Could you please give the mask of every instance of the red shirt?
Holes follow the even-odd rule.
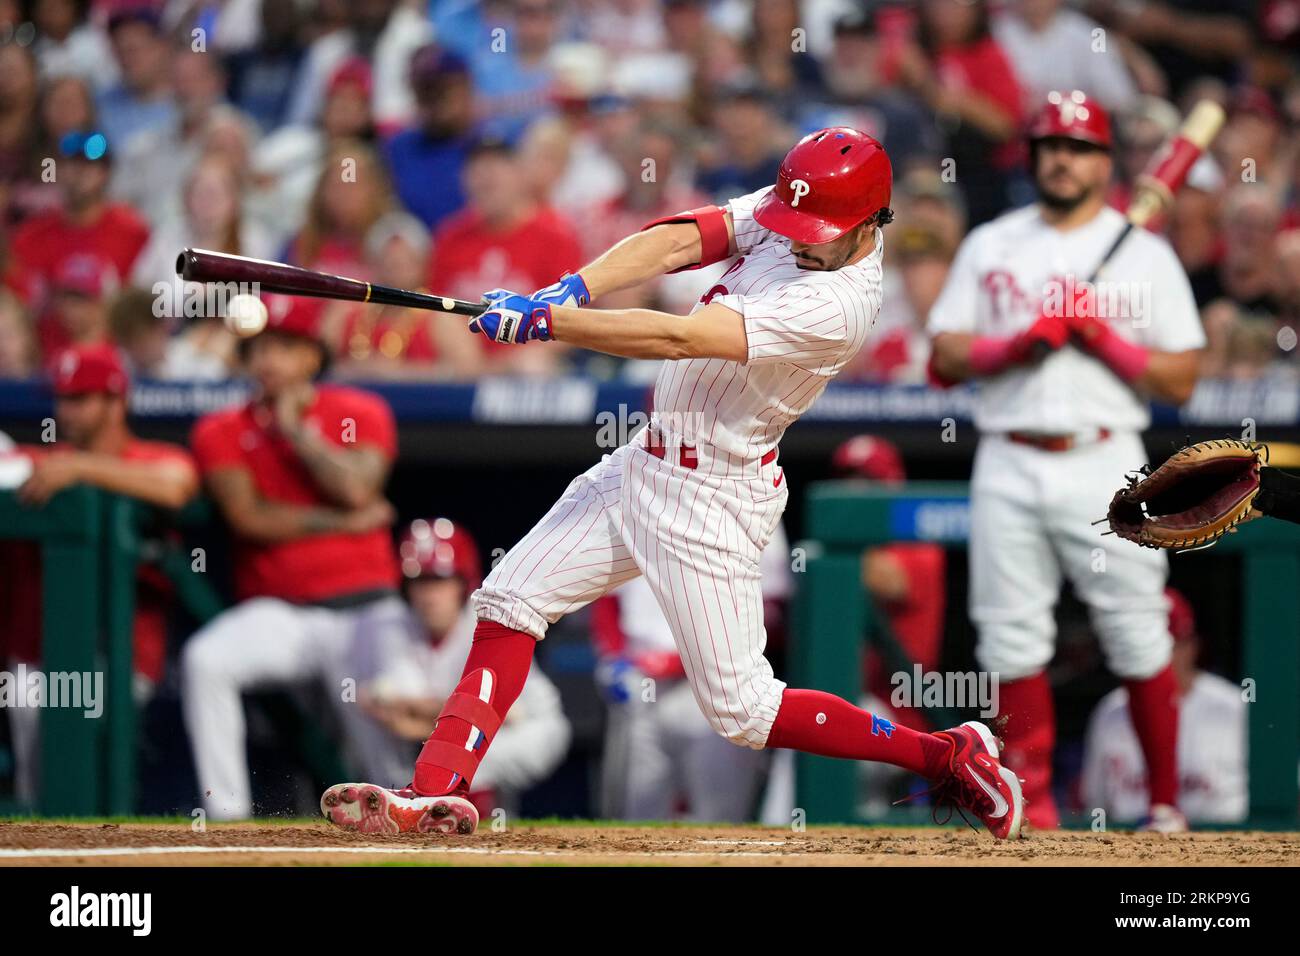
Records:
[[[35,664],[41,660],[42,628],[42,583],[39,545],[29,541],[0,541],[0,651],[0,657]],[[142,564],[138,567],[133,636],[133,664],[136,672],[156,682],[162,679],[166,656],[167,621],[175,596],[170,582],[154,565]],[[177,461],[193,469],[193,459],[185,449],[173,444],[141,440],[133,437],[120,456],[123,460],[139,462]],[[65,452],[25,446],[22,450],[34,457]]]
[[[551,209],[542,206],[534,216],[505,231],[491,230],[476,212],[468,209],[451,217],[437,233],[429,270],[429,287],[435,294],[476,301],[486,292],[500,287],[524,295],[554,283],[564,272],[578,270],[583,265],[580,243],[570,226]],[[506,348],[510,347],[481,340],[484,345]]]
[[[50,284],[64,258],[72,254],[94,253],[114,266],[119,282],[125,285],[137,256],[149,238],[149,228],[131,207],[121,204],[107,205],[95,222],[86,225],[74,224],[60,211],[36,215],[24,222],[13,234],[12,251],[15,264],[28,274],[27,281],[31,297],[29,303],[37,312],[44,312],[49,306]],[[37,329],[43,354],[49,358],[71,343],[62,327],[45,314]]]
[[[398,586],[399,569],[388,531],[377,529],[367,532],[312,535],[290,541],[268,542],[235,538],[235,591],[240,601],[260,595],[307,603]],[[321,492],[287,440],[277,432],[270,410],[251,403],[206,415],[195,424],[190,442],[202,475],[229,468],[244,468],[252,475],[258,492],[270,501],[309,507],[333,505]],[[396,456],[396,426],[390,409],[379,396],[346,386],[320,385],[303,421],[318,428],[323,436],[341,447],[349,443],[377,448],[391,461]]]

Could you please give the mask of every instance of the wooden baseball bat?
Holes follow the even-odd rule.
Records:
[[[361,280],[334,275],[277,262],[250,258],[201,249],[186,248],[178,255],[176,273],[187,281],[257,284],[261,291],[293,295],[392,305],[472,316],[485,312],[486,304],[374,284]]]

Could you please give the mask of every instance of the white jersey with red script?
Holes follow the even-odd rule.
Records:
[[[764,229],[753,218],[753,208],[772,187],[732,200],[727,207],[732,217],[739,256],[694,308],[717,302],[743,315],[749,354],[744,364],[715,358],[665,362],[655,385],[653,423],[672,440],[712,447],[710,466],[717,474],[739,476],[745,462],[758,458],[779,441],[786,428],[811,407],[827,385],[860,350],[881,307],[884,237],[878,229],[875,248],[858,262],[832,271],[808,271],[797,266],[788,239]]]
[[[982,336],[1009,337],[1029,327],[1038,317],[1046,296],[1058,289],[1068,292],[1083,285],[1127,222],[1123,214],[1108,206],[1082,226],[1063,231],[1044,220],[1038,205],[1012,211],[971,231],[960,247],[942,291],[929,313],[928,332],[968,332]],[[1098,359],[1069,344],[1035,365],[1019,366],[979,383],[974,420],[981,433],[1014,431],[1067,434],[1094,428],[1139,431],[1150,425],[1148,404]],[[1120,336],[1145,347],[1174,352],[1202,348],[1206,341],[1187,276],[1168,242],[1142,229],[1134,229],[1109,261],[1095,285],[1096,310]]]
[[[478,617],[543,638],[551,623],[642,574],[669,625],[698,706],[714,730],[734,742],[758,749],[764,747],[784,689],[764,655],[766,642],[759,561],[780,520],[789,493],[775,447],[787,427],[812,405],[827,383],[860,349],[880,305],[882,237],[863,260],[834,272],[813,272],[797,268],[787,240],[758,227],[751,215],[763,190],[730,203],[740,257],[702,301],[719,301],[743,315],[749,350],[745,363],[696,359],[665,363],[656,388],[654,418],[637,436],[574,480],[542,520],[498,562],[472,600]]]
[[[1247,707],[1240,687],[1216,675],[1200,673],[1180,702],[1178,741],[1179,794],[1178,805],[1192,823],[1240,823],[1248,813],[1247,772]],[[1086,739],[1081,791],[1086,814],[1097,808],[1104,809],[1112,821],[1127,822],[1145,817],[1149,805],[1145,762],[1130,717],[1127,691],[1120,687],[1102,699],[1091,716]]]

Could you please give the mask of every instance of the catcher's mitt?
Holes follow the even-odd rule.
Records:
[[[1128,485],[1115,493],[1109,506],[1108,521],[1112,532],[1145,547],[1171,549],[1192,549],[1211,545],[1242,522],[1265,514],[1255,507],[1267,458],[1267,446],[1235,439],[1215,439],[1182,448],[1156,469],[1148,466],[1128,477]]]

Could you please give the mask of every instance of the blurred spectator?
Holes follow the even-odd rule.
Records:
[[[1166,81],[1171,99],[1179,100],[1192,80],[1206,75],[1226,81],[1236,79],[1239,63],[1252,49],[1252,20],[1257,0],[1151,0],[1141,3],[1127,3],[1120,0],[1085,0],[1085,10],[1105,27],[1112,28],[1142,45],[1155,60]]]
[[[175,52],[171,61],[172,88],[176,107],[174,118],[161,126],[141,133],[122,148],[111,187],[113,196],[132,205],[155,226],[176,215],[183,183],[193,167],[210,150],[208,135],[217,116],[236,123],[243,120],[230,106],[223,105],[225,80],[219,59],[213,54],[182,47]]]
[[[346,11],[347,21],[341,28],[330,30],[311,42],[288,108],[286,122],[312,126],[319,121],[328,84],[339,66],[351,57],[359,56],[370,64],[374,74],[371,109],[380,130],[391,130],[412,120],[415,105],[406,73],[413,51],[432,40],[432,25],[416,4],[399,0],[356,0],[340,7]]]
[[[326,157],[308,210],[306,222],[290,246],[289,261],[307,268],[368,280],[371,272],[366,260],[364,242],[370,230],[378,220],[394,208],[394,200],[385,169],[379,157],[371,147],[355,140],[335,142]]]
[[[821,96],[824,84],[821,68],[815,56],[807,48],[807,28],[800,0],[754,0],[752,27],[745,53],[755,78],[778,102],[786,116],[793,116],[803,101]]]
[[[1247,708],[1241,687],[1199,668],[1200,639],[1191,605],[1182,593],[1170,587],[1165,594],[1170,603],[1169,630],[1174,639],[1173,662],[1180,702],[1177,742],[1179,780],[1178,805],[1191,824],[1228,824],[1244,822],[1248,813]],[[1099,807],[1107,813],[1106,826],[1139,820],[1147,813],[1148,799],[1145,763],[1130,718],[1127,690],[1121,686],[1103,698],[1089,718],[1081,783],[1082,809],[1086,815]]]
[[[56,177],[49,177],[48,163],[58,160],[60,142],[70,133],[94,128],[95,113],[93,96],[86,82],[78,77],[66,76],[47,81],[41,90],[38,111],[25,167],[19,171],[11,193],[8,214],[11,221],[17,223],[31,215],[56,209],[63,202]]]
[[[179,190],[180,202],[172,205],[179,208],[162,221],[139,256],[132,271],[132,281],[137,285],[152,289],[160,282],[170,286],[178,282],[175,266],[178,251],[189,246],[255,258],[274,258],[275,250],[272,237],[244,214],[242,187],[236,168],[221,154],[204,155],[189,171],[183,185]],[[195,283],[190,291],[198,291]]]
[[[33,327],[27,312],[18,296],[7,288],[0,286],[0,379],[25,379],[34,375],[38,368],[36,345]]]
[[[303,300],[269,295],[267,329],[240,344],[255,391],[250,402],[204,416],[194,426],[191,444],[207,489],[233,535],[236,605],[213,619],[187,641],[181,659],[182,703],[205,809],[213,819],[244,818],[253,813],[240,694],[247,688],[324,681],[353,753],[363,747],[371,722],[340,688],[357,674],[350,655],[360,627],[399,628],[405,609],[397,594],[398,570],[388,530],[395,513],[381,494],[396,453],[396,427],[389,407],[375,395],[347,387],[315,384],[329,355],[317,336],[315,307]]]
[[[300,37],[306,20],[307,8],[297,0],[260,0],[260,34],[257,44],[232,54],[227,58],[228,94],[231,102],[255,121],[265,133],[274,130],[283,124],[287,117],[290,97],[300,78],[306,51]]]
[[[149,7],[137,6],[119,9],[111,15],[108,24],[108,33],[121,79],[117,84],[107,87],[99,93],[97,105],[100,125],[113,148],[122,151],[135,134],[163,127],[175,119],[175,105],[172,98],[171,47],[161,27],[158,15]]]
[[[591,604],[592,637],[598,657],[596,679],[609,706],[601,773],[601,816],[633,820],[683,819],[704,822],[742,822],[753,818],[758,791],[768,758],[766,753],[729,746],[710,726],[694,696],[665,615],[644,577],[639,576]],[[780,524],[759,559],[765,621],[770,627],[784,618],[784,607],[792,588],[788,540]]]
[[[42,315],[39,330],[42,352],[45,357],[76,340],[52,321],[49,293],[62,271],[64,286],[72,281],[83,294],[90,290],[90,282],[97,282],[100,296],[106,291],[101,284],[127,276],[148,237],[148,229],[135,212],[125,205],[109,203],[106,197],[113,152],[102,134],[77,132],[66,135],[60,144],[57,179],[63,198],[63,209],[31,217],[14,234],[12,246],[15,263],[28,272],[35,285],[35,306]],[[105,262],[112,272],[107,276],[93,264]],[[79,257],[79,261],[65,270],[65,261]]]
[[[1125,64],[1117,42],[1111,42],[1091,19],[1062,0],[1010,0],[993,23],[994,36],[1007,55],[1021,86],[1026,109],[1033,109],[1053,89],[1082,89],[1112,112],[1128,109],[1138,92]]]
[[[365,60],[355,56],[341,63],[329,81],[320,125],[286,125],[260,140],[254,148],[250,162],[253,187],[247,204],[250,214],[270,233],[285,239],[304,218],[320,176],[326,155],[335,145],[345,141],[358,141],[373,145],[377,136],[371,109],[372,73]]]
[[[1245,182],[1273,181],[1287,177],[1295,157],[1292,151],[1283,149],[1284,133],[1283,118],[1279,108],[1266,91],[1251,87],[1242,87],[1235,91],[1228,105],[1228,120],[1213,143],[1212,151],[1223,167]]]
[[[107,312],[111,338],[124,357],[126,367],[133,378],[164,379],[168,347],[171,337],[166,316],[155,314],[154,306],[155,297],[148,289],[125,288],[114,296]]]
[[[722,202],[769,186],[773,183],[785,151],[788,138],[781,128],[771,99],[761,87],[747,85],[730,88],[718,99],[713,112],[713,125],[718,135],[705,166],[697,175],[697,186],[715,202]]]
[[[158,297],[148,289],[134,287],[124,289],[113,299],[109,309],[109,322],[114,340],[123,351],[134,375],[148,379],[190,381],[216,381],[230,378],[237,365],[235,336],[227,329],[219,314],[191,316],[180,334],[173,334],[173,322],[158,306]]]
[[[1023,118],[1023,98],[1011,62],[990,33],[988,0],[920,0],[917,42],[904,39],[895,55],[898,81],[922,100],[935,113],[946,140],[944,155],[958,169],[957,182],[964,194],[972,227],[1003,212],[1010,202],[1010,181],[1024,160],[1019,135]]]
[[[1273,295],[1279,320],[1300,333],[1300,229],[1291,229],[1276,235],[1274,255],[1277,266],[1274,274],[1275,284]]]
[[[409,781],[419,745],[429,736],[445,701],[456,690],[472,641],[476,621],[468,600],[481,581],[482,571],[476,544],[466,531],[445,518],[416,519],[402,536],[399,548],[407,613],[397,628],[385,631],[369,628],[358,629],[356,657],[366,664],[359,675],[358,702],[377,727],[365,752],[357,755],[360,777],[402,787]],[[551,775],[567,753],[572,730],[562,711],[560,695],[538,665],[529,671],[519,702],[501,726],[467,796],[485,817],[499,808],[517,813],[519,794]]]
[[[474,338],[466,334],[463,324],[451,317],[426,310],[358,303],[330,302],[322,314],[322,335],[340,358],[334,373],[338,378],[441,380],[475,378],[483,364],[483,352]],[[431,247],[430,235],[418,220],[404,212],[392,212],[381,219],[370,229],[364,248],[374,281],[392,287],[417,290],[424,288]]]
[[[618,56],[638,52],[652,52],[662,50],[666,40],[662,12],[656,0],[610,0],[610,2],[586,3],[582,11],[584,23],[582,31],[585,38]]]
[[[448,220],[436,233],[427,285],[438,294],[473,300],[495,288],[536,290],[552,283],[567,271],[577,270],[583,264],[580,243],[570,227],[554,210],[535,201],[514,150],[502,140],[482,138],[470,148],[462,181],[469,203],[465,210]],[[485,343],[493,368],[535,373],[549,371],[565,352],[551,349],[527,350]]]
[[[26,446],[21,450],[32,459],[32,474],[18,490],[18,500],[30,507],[42,507],[60,491],[74,485],[89,485],[171,511],[183,507],[198,491],[198,478],[190,455],[180,446],[138,439],[127,424],[129,380],[115,350],[108,346],[87,346],[61,352],[52,367],[57,442],[51,447]],[[41,659],[42,573],[39,548],[31,542],[4,542],[0,544],[0,579],[7,584],[0,592],[0,646],[7,647],[11,666],[20,663],[38,667]],[[174,596],[170,583],[155,566],[142,563],[137,571],[133,635],[134,697],[142,705],[162,678],[166,655],[166,626]],[[20,800],[30,803],[37,793],[39,757],[39,708],[21,707],[8,711],[16,758],[16,787]]]
[[[34,135],[37,128],[37,79],[34,61],[29,50],[12,43],[0,44],[0,183],[13,184],[24,174],[30,173],[33,160]]]
[[[463,206],[462,175],[468,136],[473,124],[474,110],[473,89],[467,64],[458,56],[433,45],[428,45],[417,50],[410,61],[410,82],[416,102],[416,123],[395,134],[387,143],[386,154],[397,194],[406,208],[432,229]]]
[[[929,337],[925,329],[926,318],[945,281],[955,248],[930,225],[908,224],[892,232],[888,249],[891,267],[886,269],[881,309],[862,349],[842,374],[844,379],[899,384],[922,384],[926,382],[926,368],[930,355]]]
[[[940,153],[941,140],[931,118],[916,96],[893,85],[896,55],[900,48],[898,32],[883,33],[876,16],[858,11],[840,18],[835,22],[833,42],[825,71],[826,99],[834,113],[819,118],[816,125],[849,125],[871,134],[885,146],[897,177],[914,165],[924,164],[933,167]]]
[[[62,76],[74,76],[94,85],[96,89],[104,89],[114,84],[118,78],[111,47],[102,31],[86,21],[92,0],[37,0],[32,7],[32,19],[37,31],[37,37],[33,49],[40,64],[41,77],[45,80]]]
[[[1223,255],[1213,276],[1206,279],[1203,291],[1208,302],[1224,296],[1249,311],[1270,312],[1273,308],[1275,257],[1275,239],[1283,220],[1282,200],[1270,183],[1237,183],[1225,195],[1222,216]]]
[[[490,25],[502,31],[500,40],[474,46],[469,60],[478,101],[477,110],[483,131],[514,141],[529,124],[550,109],[554,76],[550,59],[551,49],[559,38],[563,0],[505,0],[495,6],[501,16]]]
[[[111,264],[94,252],[68,254],[61,260],[55,271],[52,284],[53,300],[53,312],[57,323],[49,330],[58,341],[73,345],[97,345],[112,342],[108,318],[108,302],[118,289],[119,284]]]

